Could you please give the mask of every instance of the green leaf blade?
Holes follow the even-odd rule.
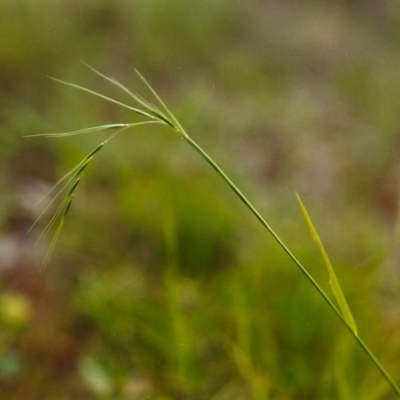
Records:
[[[297,200],[304,219],[310,232],[312,238],[317,244],[329,274],[329,284],[339,306],[343,316],[345,320],[356,336],[358,335],[358,330],[353,316],[347,302],[335,273],[332,265],[321,240],[315,227],[298,193],[296,193]]]

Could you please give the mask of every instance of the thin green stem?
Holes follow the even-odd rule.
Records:
[[[265,220],[253,205],[211,157],[193,140],[188,135],[182,135],[185,139],[204,158],[223,179],[238,196],[247,207],[260,222],[269,232],[275,240],[301,271],[343,323],[367,355],[376,366],[383,376],[393,389],[400,399],[400,389],[396,384],[388,373],[361,338],[356,334],[337,308],[323,290],[300,262],[293,254],[279,236]]]
[[[358,336],[354,336],[359,345],[361,346],[364,351],[376,366],[398,396],[400,399],[400,390],[399,388],[385,368],[384,368],[372,352],[362,339]]]

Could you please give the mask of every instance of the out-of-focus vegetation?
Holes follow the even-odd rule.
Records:
[[[307,281],[206,163],[182,141],[164,128],[146,127],[125,133],[109,143],[90,166],[80,186],[48,269],[39,272],[51,235],[36,243],[44,224],[25,234],[46,204],[38,201],[50,187],[105,137],[98,134],[62,139],[26,138],[22,135],[72,130],[106,123],[131,122],[138,118],[126,110],[49,80],[47,75],[74,82],[126,101],[126,97],[80,64],[81,59],[140,93],[145,90],[132,71],[137,67],[164,98],[190,134],[204,146],[255,203],[321,285],[329,292],[327,272],[297,208],[294,192],[298,191],[307,205],[332,260],[362,336],[396,380],[400,382],[400,310],[399,214],[400,8],[396,2],[360,1],[191,1],[183,0],[87,1],[0,1],[0,398],[5,399],[212,399],[216,400],[245,399],[394,399],[390,388]]]

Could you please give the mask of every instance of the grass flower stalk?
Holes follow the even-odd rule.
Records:
[[[128,109],[147,119],[144,121],[136,123],[103,125],[60,134],[46,134],[33,136],[63,137],[105,130],[118,129],[110,137],[95,148],[69,173],[62,178],[53,188],[51,192],[64,183],[62,187],[53,199],[50,204],[65,190],[67,192],[61,204],[46,227],[44,233],[48,231],[58,218],[59,221],[48,252],[45,258],[44,265],[48,264],[51,255],[72,203],[74,193],[82,178],[83,173],[88,165],[109,140],[121,132],[139,125],[150,124],[159,124],[169,126],[183,138],[196,152],[200,154],[234,192],[249,210],[264,227],[320,295],[349,331],[359,345],[381,373],[396,394],[400,399],[400,389],[390,375],[361,338],[358,333],[356,325],[321,241],[301,200],[297,197],[304,218],[314,239],[317,243],[329,273],[332,291],[339,305],[339,309],[282,240],[275,231],[262,216],[255,207],[204,149],[190,137],[174,115],[156,92],[141,74],[136,70],[137,74],[153,95],[158,105],[155,105],[128,89],[114,78],[105,75],[87,65],[92,71],[116,86],[133,98],[141,108],[131,106],[79,85],[52,78],[57,81]],[[42,217],[43,213],[38,218]]]

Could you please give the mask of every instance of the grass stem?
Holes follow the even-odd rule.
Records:
[[[107,125],[61,134],[51,134],[47,136],[67,136],[101,130],[119,128],[109,139],[125,129],[142,124],[157,123],[170,126],[176,132],[193,148],[197,151],[220,176],[264,227],[312,285],[349,331],[366,354],[377,368],[396,394],[400,399],[400,390],[390,375],[359,336],[355,327],[350,318],[343,314],[339,310],[324,291],[278,235],[248,199],[219,166],[198,143],[190,137],[174,115],[156,92],[140,73],[136,71],[159,104],[160,108],[152,104],[126,88],[114,78],[110,78],[89,67],[100,76],[118,87],[133,98],[144,110],[123,103],[81,86],[55,79],[57,81],[94,95],[103,99],[124,107],[148,119],[147,121],[136,123]],[[60,221],[57,228],[46,259],[46,264],[54,246],[72,202],[74,192],[87,165],[107,141],[104,141],[87,155],[74,169],[76,173],[68,180],[67,184],[73,181],[72,186],[55,215],[49,222],[53,223],[55,218],[59,217]],[[70,172],[61,181],[71,176]]]

